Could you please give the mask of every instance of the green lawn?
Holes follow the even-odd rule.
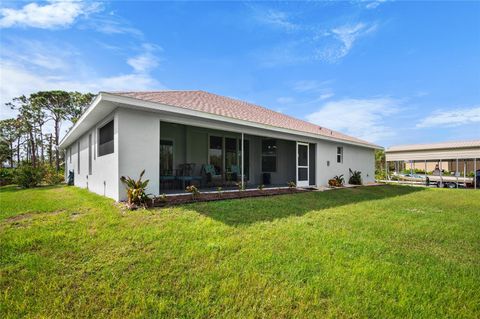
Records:
[[[168,317],[189,318],[230,317],[289,318],[293,317],[372,318],[476,318],[480,317],[480,191],[412,188],[399,186],[381,186],[248,199],[195,204],[174,208],[130,212],[121,210],[110,200],[73,187],[49,187],[21,191],[9,186],[0,189],[0,317]]]

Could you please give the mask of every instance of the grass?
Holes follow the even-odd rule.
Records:
[[[164,317],[197,318],[217,317],[258,318],[324,317],[339,318],[437,318],[442,317],[479,318],[480,312],[480,191],[467,190],[427,189],[397,186],[381,186],[248,199],[193,204],[182,207],[133,212],[123,211],[110,200],[73,187],[49,187],[27,190],[5,187],[0,189],[0,318],[32,317]]]

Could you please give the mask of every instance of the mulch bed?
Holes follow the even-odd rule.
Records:
[[[171,206],[190,203],[199,202],[217,201],[220,200],[235,199],[270,196],[300,193],[308,192],[308,189],[286,188],[280,188],[276,189],[253,190],[239,191],[224,191],[220,192],[199,193],[194,199],[190,193],[178,195],[170,195],[163,199],[157,196],[149,205],[149,207],[158,207]]]

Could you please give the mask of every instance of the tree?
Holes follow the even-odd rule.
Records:
[[[77,92],[68,92],[56,90],[57,91],[42,91],[29,95],[33,105],[48,112],[49,119],[53,120],[54,130],[54,139],[55,165],[57,173],[60,167],[60,152],[59,154],[60,129],[62,121],[67,120],[76,121],[86,107],[91,101],[94,95],[89,93],[85,94]]]
[[[0,168],[3,168],[5,163],[8,161],[10,162],[10,166],[12,166],[12,154],[10,146],[8,142],[2,138],[0,136]]]
[[[71,106],[68,113],[68,119],[74,124],[76,123],[85,110],[90,104],[93,100],[95,96],[94,94],[88,93],[85,94],[77,92],[72,92],[70,93],[71,97]]]
[[[14,143],[18,140],[20,135],[19,132],[19,124],[17,120],[13,118],[0,121],[0,138],[4,144],[5,142],[8,148],[9,149],[5,149],[5,144],[2,147],[2,152],[7,152],[10,154],[3,154],[3,159],[2,164],[7,158],[10,163],[10,167],[13,168],[14,164],[13,165],[14,157]]]
[[[0,120],[0,138],[2,142],[0,146],[2,165],[7,161],[12,168],[15,162],[19,164],[22,160],[26,160],[35,169],[40,161],[45,165],[48,156],[48,162],[51,166],[55,165],[57,173],[60,169],[60,165],[61,155],[58,149],[60,137],[60,130],[63,121],[70,121],[75,123],[94,98],[94,95],[89,93],[85,94],[77,92],[56,91],[43,91],[32,94],[28,96],[23,95],[15,98],[10,102],[4,105],[19,112],[16,119]],[[49,130],[53,126],[53,133]]]
[[[27,134],[27,157],[31,162],[33,167],[35,168],[37,164],[38,145],[37,141],[38,139],[37,135],[41,128],[38,123],[44,123],[44,115],[41,108],[37,105],[33,104],[31,98],[24,96],[14,98],[12,102],[6,103],[6,105],[19,112],[17,119],[19,125],[18,130],[19,134]]]

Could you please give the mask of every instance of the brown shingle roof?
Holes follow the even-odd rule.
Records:
[[[378,146],[363,140],[353,137],[301,120],[292,117],[263,107],[242,101],[202,91],[152,91],[148,92],[105,92],[107,93],[157,103],[164,104],[217,115],[281,128],[289,129],[307,133],[311,133],[327,137],[341,140],[369,145],[374,147]]]
[[[418,150],[445,149],[471,148],[470,147],[476,148],[480,148],[480,140],[473,140],[471,141],[461,141],[445,142],[426,144],[421,144],[403,145],[393,146],[387,149],[386,148],[386,152],[411,151]]]

